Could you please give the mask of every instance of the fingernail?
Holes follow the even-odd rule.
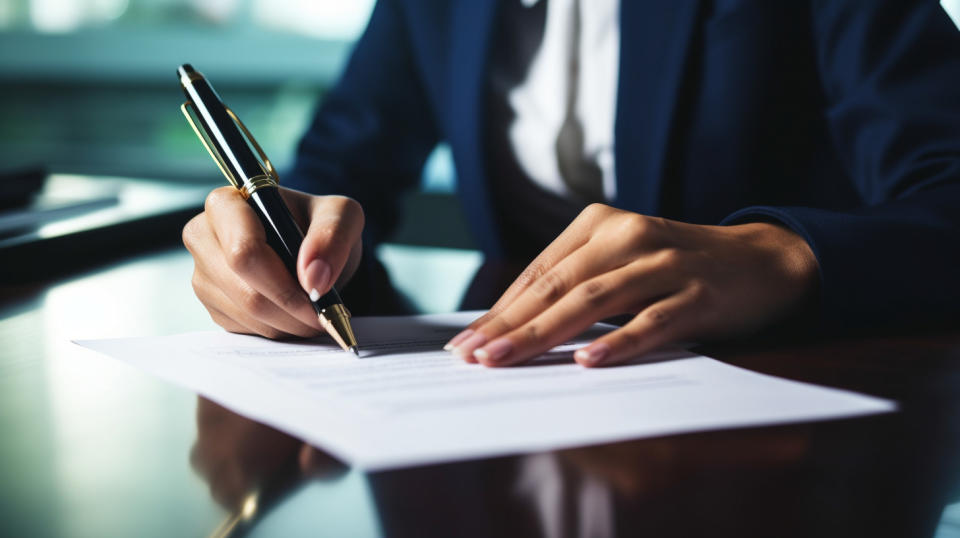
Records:
[[[316,259],[307,264],[304,274],[304,279],[306,283],[305,289],[310,290],[311,300],[316,301],[319,297],[319,290],[325,290],[329,287],[328,282],[330,278],[330,274],[331,270],[329,265],[322,260]]]
[[[579,362],[588,366],[595,366],[599,364],[610,355],[611,349],[607,343],[599,343],[577,350],[574,354],[574,358]]]
[[[474,333],[461,343],[453,348],[452,352],[464,359],[471,355],[475,349],[485,344],[487,339],[482,333]]]
[[[463,341],[475,332],[469,328],[462,331],[450,340],[443,348],[446,351],[452,351],[459,343]]]
[[[512,342],[506,338],[499,338],[485,346],[477,349],[473,352],[473,356],[479,360],[487,362],[495,362],[505,357],[513,348]]]

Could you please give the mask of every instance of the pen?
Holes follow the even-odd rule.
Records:
[[[207,80],[188,63],[178,67],[177,73],[187,100],[181,107],[182,112],[226,178],[241,194],[258,216],[265,229],[268,243],[277,253],[296,280],[296,261],[303,238],[303,234],[283,201],[278,188],[278,177],[272,165],[257,142],[232,110],[224,104]],[[314,290],[309,297],[322,326],[342,348],[358,354],[357,342],[349,320],[350,316],[335,288],[331,287],[327,293],[321,296]]]

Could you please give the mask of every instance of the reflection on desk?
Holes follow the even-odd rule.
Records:
[[[531,455],[376,473],[366,476],[379,526],[389,536],[932,536],[943,507],[955,498],[960,458],[960,431],[951,425],[960,417],[955,403],[944,407],[910,406],[910,412],[896,416],[676,436]],[[230,458],[247,466],[231,466],[232,476],[220,475],[214,487],[270,481],[260,473],[266,467],[284,468],[280,459],[310,471],[291,483],[289,503],[303,490],[329,474],[338,465],[321,453],[269,427],[257,424],[218,406],[221,420],[234,423],[234,432],[223,431],[218,443],[238,443],[229,451],[238,454],[262,454],[277,461]],[[296,518],[302,530],[323,530],[323,522],[306,505]],[[199,424],[198,444],[213,434]],[[202,417],[213,404],[200,400],[198,414]],[[268,511],[263,525],[277,528]],[[258,530],[256,521],[252,528],[254,535],[271,535]]]
[[[161,334],[214,328],[190,289],[191,258],[179,249],[145,256],[61,281],[16,288],[0,286],[0,477],[0,512],[4,533],[13,536],[202,536],[210,533],[227,517],[245,491],[276,483],[280,489],[248,531],[249,536],[329,535],[334,536],[571,536],[587,534],[666,536],[933,536],[957,531],[954,504],[960,482],[960,333],[888,335],[803,343],[754,343],[703,350],[711,356],[761,372],[898,399],[899,413],[850,420],[683,435],[517,457],[505,457],[368,474],[345,469],[295,439],[198,401],[195,395],[69,343],[69,339]]]

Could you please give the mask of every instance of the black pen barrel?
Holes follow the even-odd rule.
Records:
[[[296,275],[296,261],[303,237],[302,232],[282,200],[278,188],[274,187],[259,188],[250,195],[247,201],[258,216],[266,232],[267,242],[278,254],[291,274]]]
[[[292,276],[297,280],[297,259],[304,235],[283,201],[276,183],[276,175],[268,165],[264,166],[251,149],[251,143],[262,154],[255,142],[244,135],[238,125],[239,120],[231,114],[207,80],[189,64],[182,64],[177,71],[183,90],[206,136],[201,135],[202,140],[209,140],[216,154],[213,158],[229,169],[224,171],[251,206],[263,225],[268,244],[275,250]],[[328,292],[312,303],[321,320],[342,347],[356,350],[356,341],[348,320],[349,316],[336,289],[331,286]]]
[[[303,238],[303,233],[285,204],[277,187],[263,187],[250,194],[248,202],[260,219],[266,231],[267,242],[277,253],[293,277],[297,280],[297,259]],[[318,311],[342,302],[336,290],[332,287],[328,292],[319,298],[314,304]]]
[[[238,182],[242,184],[243,180],[266,174],[260,162],[250,149],[247,141],[229,114],[212,85],[188,64],[183,64],[178,70],[181,80],[186,82],[181,85],[188,100],[192,103],[198,118],[215,147]]]

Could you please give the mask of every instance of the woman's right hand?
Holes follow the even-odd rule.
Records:
[[[305,233],[297,261],[297,279],[291,276],[278,255],[267,243],[264,228],[254,211],[234,187],[222,187],[212,191],[206,199],[204,211],[189,221],[183,231],[183,242],[194,258],[195,266],[192,281],[194,291],[215,322],[231,332],[262,335],[272,339],[293,336],[312,337],[324,332],[308,297],[312,290],[321,295],[335,285],[344,285],[359,267],[362,250],[361,236],[364,224],[363,210],[355,200],[340,196],[316,196],[280,187],[281,194],[292,214]]]

